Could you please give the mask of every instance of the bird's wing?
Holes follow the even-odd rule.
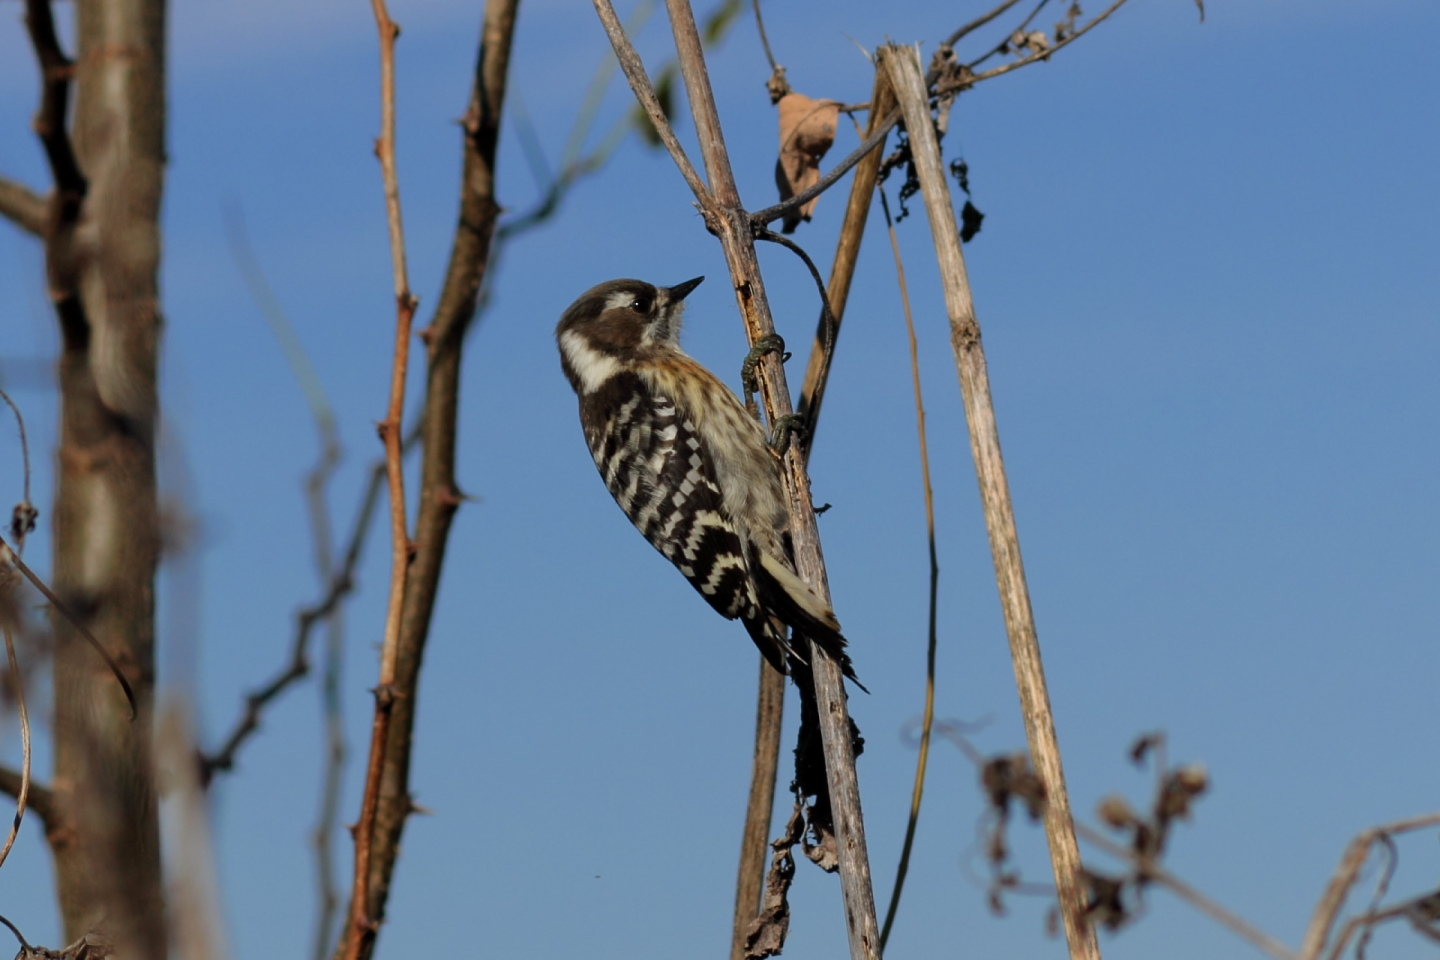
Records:
[[[742,537],[724,512],[714,464],[688,416],[670,398],[652,391],[634,374],[619,374],[598,391],[582,397],[582,417],[587,443],[605,484],[623,511],[652,545],[668,558],[715,610],[728,619],[756,620],[761,615]]]

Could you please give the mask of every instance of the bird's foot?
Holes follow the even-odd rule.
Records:
[[[793,435],[797,432],[803,434],[807,431],[807,423],[804,415],[792,413],[778,418],[773,423],[771,429],[771,446],[777,456],[783,457],[791,444]]]
[[[784,339],[777,334],[769,334],[758,339],[747,355],[742,365],[741,374],[746,406],[754,416],[758,414],[753,395],[758,391],[759,387],[756,369],[761,359],[769,353],[779,353],[783,362],[789,359],[789,354],[785,352]]]

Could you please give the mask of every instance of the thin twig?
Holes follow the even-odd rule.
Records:
[[[959,28],[943,41],[941,47],[951,47],[968,34],[984,26],[1016,5],[1020,0],[1005,0],[1001,4]]]
[[[968,428],[1031,757],[1046,791],[1044,819],[1064,927],[1072,958],[1099,958],[1099,950],[1094,931],[1085,914],[1086,900],[1073,821],[1024,571],[1013,509],[1003,463],[985,359],[954,214],[917,52],[913,47],[882,46],[879,61],[888,72],[904,114],[914,163],[919,178],[938,259]]]
[[[623,27],[620,23],[609,0],[594,0],[594,5],[620,65],[634,94],[654,126],[658,136],[697,199],[703,206],[709,203],[710,193],[676,138],[640,59]]]
[[[1143,878],[1165,887],[1198,910],[1277,960],[1296,960],[1296,955],[1282,943],[1173,875],[1151,860],[1141,861],[1131,849],[1116,843],[1098,831],[1079,822],[1074,826],[1078,835],[1107,853],[1131,864]]]
[[[286,664],[268,683],[246,695],[245,708],[218,750],[202,758],[202,782],[208,783],[216,773],[233,769],[238,750],[257,729],[265,706],[292,684],[308,674],[308,643],[313,627],[335,615],[341,602],[354,590],[354,573],[359,563],[386,476],[383,455],[371,466],[369,479],[347,541],[347,547],[337,572],[325,586],[325,592],[315,603],[299,611],[296,616],[296,629]],[[405,442],[407,453],[418,441],[418,430],[412,429]]]
[[[968,88],[985,80],[991,79],[1041,60],[1048,60],[1050,56],[1082,36],[1094,27],[1108,18],[1128,0],[1116,0],[1112,4],[1081,28],[1045,50],[1015,61],[970,77],[965,81],[964,86]]]
[[[0,218],[4,218],[34,236],[42,236],[45,227],[47,203],[46,199],[15,180],[0,176]]]
[[[976,59],[970,61],[965,65],[972,71],[981,63],[1010,49],[1010,38],[1017,33],[1023,34],[1024,30],[1051,0],[1038,0],[1037,4],[1025,18],[1002,40],[987,53]]]
[[[904,886],[921,808],[934,715],[939,567],[938,565],[933,495],[916,332],[897,235],[885,193],[882,188],[880,197],[896,268],[898,284],[908,336],[916,410],[917,429],[926,518],[929,566],[928,638],[927,643],[925,692],[915,777],[912,792],[911,804],[894,886],[880,934],[880,950],[882,954],[889,938]]]

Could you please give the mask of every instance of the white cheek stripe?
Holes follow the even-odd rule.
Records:
[[[559,342],[562,350],[581,383],[582,392],[587,394],[594,392],[621,370],[620,362],[616,359],[598,352],[587,344],[582,337],[572,331],[568,331],[561,335]]]

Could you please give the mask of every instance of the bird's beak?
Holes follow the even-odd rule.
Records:
[[[668,288],[668,297],[671,302],[680,302],[704,280],[704,276],[700,276]]]

